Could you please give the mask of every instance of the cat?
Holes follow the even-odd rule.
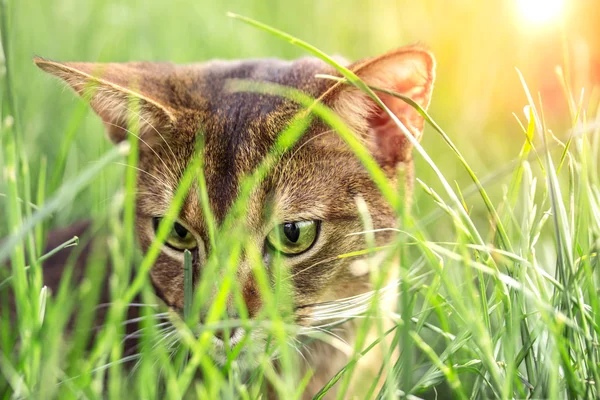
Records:
[[[291,61],[268,59],[233,61],[213,61],[188,65],[148,62],[107,63],[59,62],[36,58],[34,63],[43,70],[62,79],[80,95],[89,99],[91,106],[104,122],[108,136],[116,144],[128,138],[128,117],[132,98],[137,99],[140,118],[139,174],[137,183],[136,232],[142,251],[147,251],[155,237],[156,229],[171,203],[185,167],[195,155],[197,135],[202,135],[205,179],[210,207],[217,225],[222,224],[238,194],[241,179],[254,170],[301,107],[294,102],[279,96],[228,90],[228,82],[234,79],[269,82],[297,89],[314,98],[335,111],[366,147],[398,191],[404,184],[409,198],[413,179],[412,145],[395,122],[363,92],[352,86],[315,76],[321,74],[340,76],[333,67],[318,59],[309,57]],[[351,235],[364,230],[357,201],[365,205],[371,216],[373,229],[383,229],[375,235],[377,246],[389,243],[394,236],[389,228],[398,228],[397,215],[382,195],[357,157],[335,132],[322,121],[315,119],[292,149],[284,154],[250,198],[245,222],[268,267],[273,252],[279,252],[286,267],[293,272],[293,303],[298,305],[296,319],[299,325],[311,326],[311,306],[354,296],[371,290],[369,271],[353,258],[338,258],[334,256],[367,248],[364,235]],[[192,188],[150,273],[150,278],[157,294],[169,307],[180,312],[184,306],[183,249],[193,251],[195,280],[201,279],[202,263],[211,251],[207,228],[197,191]],[[379,56],[348,64],[348,68],[370,85],[394,91],[409,97],[425,109],[430,104],[435,76],[435,59],[429,51],[419,46],[406,46]],[[313,369],[313,375],[303,395],[312,398],[348,361],[348,355],[327,343],[312,341],[302,350],[306,357],[298,361],[301,370]],[[249,317],[260,314],[263,304],[249,261],[243,253],[239,261],[236,275]],[[380,98],[417,140],[421,139],[425,120],[414,108],[396,97],[379,93]],[[356,328],[354,321],[348,321],[335,332],[352,347]],[[267,198],[271,202],[279,225],[273,226],[263,217]],[[214,337],[216,359],[222,356],[222,338]],[[228,317],[236,318],[233,301],[228,299]],[[244,333],[231,331],[229,341],[234,344]],[[405,183],[400,178],[399,169],[404,170]]]

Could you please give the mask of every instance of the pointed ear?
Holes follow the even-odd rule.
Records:
[[[176,110],[169,106],[168,75],[174,68],[172,64],[162,63],[105,63],[68,62],[62,63],[34,57],[35,64],[43,70],[64,80],[72,89],[89,102],[94,110],[104,121],[109,136],[113,142],[120,142],[126,138],[129,121],[136,109],[139,114],[139,126],[141,135],[150,130],[162,130],[167,129],[173,125],[178,116]]]
[[[352,86],[345,85],[333,90],[331,94],[333,108],[366,142],[368,147],[383,168],[395,168],[401,163],[405,163],[411,160],[411,144],[387,113],[363,92]],[[368,85],[393,91],[410,98],[426,110],[430,102],[435,76],[435,60],[430,52],[421,48],[412,46],[399,49],[378,57],[357,62],[348,68],[354,72]],[[375,91],[377,95],[408,129],[415,138],[421,139],[425,120],[416,110],[401,99]]]

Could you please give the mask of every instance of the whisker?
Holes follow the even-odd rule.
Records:
[[[126,363],[126,362],[140,358],[142,356],[139,354],[133,354],[135,355],[125,356],[118,360],[104,365],[92,370],[91,373],[100,372],[98,371],[103,371],[115,365]]]
[[[159,313],[147,316],[142,316],[126,320],[122,322],[121,321],[121,325],[125,325],[124,326],[143,321],[144,320],[150,318],[155,318],[161,320],[169,319],[168,318],[168,312],[164,312],[166,313]],[[91,328],[91,330],[96,331],[98,331],[107,326],[106,324],[101,324],[103,325],[98,325]]]
[[[337,334],[333,332],[333,329],[329,330],[322,327],[317,326],[313,327],[313,328],[328,335],[330,335],[337,339],[343,343],[348,346],[350,346],[350,345],[347,341]]]
[[[304,332],[303,335],[310,337],[323,342],[331,346],[340,351],[346,355],[351,355],[353,351],[352,346],[349,345],[347,341],[342,338],[338,335],[330,331],[320,327],[311,327]],[[331,338],[330,340],[324,340],[323,336]]]
[[[141,136],[137,135],[131,131],[120,126],[109,122],[106,122],[107,125],[111,125],[118,128],[123,129],[129,134],[135,137],[152,151],[161,162],[165,168],[165,171],[169,172],[171,176],[170,177],[174,182],[178,182],[173,173],[166,163],[154,149],[154,148],[141,138]],[[164,173],[163,172],[163,177],[168,178]],[[142,118],[141,115],[138,114],[138,117]],[[144,119],[147,124],[149,122]],[[157,133],[159,132],[155,129]]]
[[[157,183],[161,184],[167,191],[171,192],[172,190],[171,186],[163,180],[160,179],[154,175],[145,170],[141,169],[141,168],[124,163],[118,162],[114,162],[113,164],[135,169],[136,170],[149,176],[154,179]]]
[[[153,318],[153,317],[159,319],[168,319],[169,315],[169,312],[162,312],[164,313],[159,313],[146,316],[143,316],[137,317],[123,321],[122,325],[127,325],[129,324],[143,321],[144,319]]]
[[[311,347],[306,346],[306,343],[305,343],[300,340],[296,338],[292,337],[293,340],[299,344],[299,347],[301,351],[305,351],[307,352],[309,357],[314,361],[314,356],[310,348]]]
[[[166,332],[152,347],[152,349],[156,349],[159,345],[165,341],[171,336],[177,332],[177,330],[173,325],[170,331],[164,331],[160,333],[162,333]]]
[[[369,291],[356,295],[343,298],[336,300],[327,301],[319,303],[314,303],[297,306],[296,309],[311,308],[315,308],[316,311],[335,311],[344,307],[356,305],[358,303],[362,303],[367,300],[369,300],[378,294],[387,295],[388,292],[396,288],[400,285],[400,280],[396,280],[389,284],[378,289]]]
[[[151,128],[153,129],[166,145],[169,150],[170,151],[173,158],[173,161],[175,161],[179,168],[179,173],[182,173],[183,171],[180,166],[178,162],[179,159],[176,156],[168,142],[164,137],[159,131],[158,129],[153,126],[150,122],[139,113],[138,113],[134,111],[129,111],[133,114],[134,114],[143,121]]]
[[[157,194],[150,191],[133,190],[132,192],[134,196],[139,198],[139,197],[144,195],[149,196],[154,196]],[[118,192],[117,193],[102,200],[101,204],[104,204],[115,199],[120,199],[118,198],[122,197],[122,193]]]
[[[295,350],[302,358],[306,364],[310,364],[309,363],[305,356],[300,349],[295,345],[293,341],[286,340],[286,344]]]
[[[292,279],[298,275],[307,271],[319,265],[329,262],[341,259],[342,258],[351,258],[364,256],[366,254],[359,253],[360,249],[356,254],[349,254],[347,253],[323,259],[312,264],[294,273],[289,276],[283,279],[286,280]],[[376,249],[371,249],[373,250],[371,254],[374,254],[383,251],[390,247],[388,246]],[[362,250],[368,250],[367,248]]]
[[[138,360],[131,369],[131,370],[128,375],[128,377],[130,380],[133,376],[133,375],[141,365],[143,358],[143,357],[141,354]]]
[[[123,343],[128,340],[133,338],[137,338],[141,337],[148,328],[141,328],[132,333],[125,336],[121,343]],[[157,328],[167,326],[167,327],[163,329],[169,329],[170,321],[169,321],[158,324],[154,326]],[[159,334],[163,332],[163,330],[159,330],[157,333]]]
[[[290,163],[295,155],[305,146],[312,141],[332,132],[335,132],[334,128],[329,130],[325,131],[318,134],[314,136],[307,140],[303,143],[292,153],[283,169],[282,168],[282,173],[279,175],[282,177],[289,166]]]
[[[307,271],[321,264],[337,260],[338,258],[339,257],[336,256],[332,257],[326,258],[315,263],[311,265],[284,278],[283,281],[287,280],[292,279],[298,275]]]
[[[169,325],[164,328],[159,330],[156,335],[163,335],[152,347],[152,351],[167,337],[175,331],[176,331],[176,327],[172,325]],[[131,377],[134,372],[138,369],[141,364],[142,359],[140,359],[133,367],[128,376]],[[134,352],[138,348],[140,343],[138,342],[134,347]],[[170,324],[170,321],[159,325]],[[145,329],[143,327],[140,331]],[[165,334],[163,333],[168,332]]]
[[[367,230],[355,232],[353,232],[345,235],[346,237],[350,236],[366,234],[370,233],[389,232],[394,232],[401,233],[405,232],[401,230],[396,228],[380,228],[378,229]]]
[[[116,361],[104,365],[94,369],[89,372],[91,373],[99,372],[109,368],[115,365],[122,364],[140,357],[142,356],[138,354],[130,356],[126,356]],[[63,380],[57,382],[56,385],[57,386],[67,383],[81,377],[83,375],[79,375],[73,376]]]
[[[175,352],[177,349],[175,346],[179,344],[180,344],[180,340],[179,336],[174,333],[179,333],[175,330],[173,333],[173,338],[169,344],[167,348],[167,350],[171,350],[173,347]]]

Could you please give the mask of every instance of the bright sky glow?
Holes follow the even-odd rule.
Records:
[[[517,0],[520,11],[523,17],[529,22],[536,24],[541,24],[558,21],[564,10],[565,0]]]

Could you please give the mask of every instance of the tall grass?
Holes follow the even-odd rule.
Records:
[[[261,165],[242,182],[240,195],[222,226],[216,226],[210,212],[201,156],[189,163],[170,209],[158,228],[157,239],[144,256],[134,251],[135,168],[126,168],[123,191],[106,207],[95,231],[108,241],[109,255],[95,252],[81,284],[70,283],[71,267],[57,292],[50,292],[42,282],[43,237],[55,224],[53,219],[65,206],[86,208],[74,204],[79,192],[87,191],[87,197],[102,203],[104,192],[94,187],[114,161],[136,167],[138,149],[134,118],[129,142],[96,157],[96,161],[79,172],[68,171],[71,162],[68,144],[78,130],[83,105],[73,112],[66,139],[49,172],[26,151],[24,142],[28,136],[20,119],[20,97],[14,86],[11,12],[3,2],[1,31],[6,73],[2,76],[1,183],[2,222],[0,229],[7,237],[0,245],[0,344],[0,392],[4,398],[40,397],[55,398],[180,398],[186,395],[207,398],[255,398],[265,391],[266,381],[280,398],[299,398],[311,374],[300,375],[296,365],[305,357],[297,352],[296,335],[343,346],[335,336],[323,331],[297,328],[292,322],[293,305],[289,303],[289,273],[274,260],[275,284],[271,284],[243,226],[239,224],[252,189],[317,117],[336,130],[365,166],[402,221],[395,240],[386,249],[371,248],[337,257],[356,257],[384,251],[387,255],[373,278],[374,287],[385,292],[383,276],[394,268],[401,279],[391,285],[400,291],[395,312],[383,312],[378,291],[345,309],[337,307],[333,316],[322,310],[327,319],[357,319],[359,328],[349,361],[316,396],[326,396],[335,384],[337,399],[347,395],[352,381],[361,380],[359,397],[438,396],[464,398],[597,398],[600,394],[600,270],[597,263],[600,244],[600,184],[599,180],[600,112],[594,104],[577,103],[564,80],[571,128],[565,135],[555,135],[544,117],[543,99],[534,98],[519,72],[528,105],[514,126],[522,131],[522,146],[509,171],[480,177],[464,152],[450,140],[460,132],[444,131],[431,115],[421,110],[431,127],[427,134],[441,136],[440,144],[435,149],[413,142],[419,163],[417,194],[419,202],[411,214],[403,208],[402,194],[393,191],[371,156],[335,113],[299,92],[277,86],[232,82],[230,89],[266,91],[292,99],[304,108],[283,132]],[[211,253],[194,293],[187,273],[185,318],[166,310],[155,297],[147,276],[192,184],[200,188],[202,206],[210,227]],[[242,251],[251,261],[265,306],[260,318],[250,319],[239,306],[240,319],[223,318],[229,292],[242,304],[234,273]],[[213,332],[240,326],[249,331],[258,326],[270,333],[266,352],[247,339],[230,349],[221,368],[209,356]],[[251,19],[233,16],[313,53],[339,70],[345,84],[353,84],[376,99],[380,89],[369,87],[314,46]],[[383,387],[375,379],[357,376],[356,365],[378,343],[384,343],[390,356],[374,369],[387,373]],[[453,167],[465,169],[470,181],[453,184],[436,157],[442,151],[452,155]],[[109,274],[110,304],[97,305],[106,259],[120,267]],[[138,331],[126,334],[128,308],[140,306]],[[140,340],[136,354],[123,354],[123,341],[134,337]],[[245,351],[257,364],[249,374],[239,355]],[[7,312],[9,291],[15,296],[16,319]],[[97,326],[93,316],[99,308],[107,310],[103,326]],[[85,238],[74,238],[53,251],[84,244]],[[363,214],[365,234],[371,235],[367,210]],[[366,332],[373,327],[379,335],[373,343]],[[201,325],[198,317],[200,308],[208,310]],[[393,329],[384,329],[383,319],[393,321]],[[501,196],[489,190],[501,186]],[[278,373],[270,361],[278,359]]]

